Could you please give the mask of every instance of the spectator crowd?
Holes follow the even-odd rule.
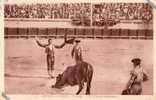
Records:
[[[147,22],[151,21],[153,17],[152,12],[152,8],[149,4],[145,3],[104,3],[102,4],[95,4],[91,7],[93,7],[93,16],[92,14],[93,23],[107,20],[111,20],[110,19],[114,21],[125,20],[140,20],[146,22]]]
[[[6,4],[5,7],[5,18],[43,18],[60,19],[68,19],[72,17],[76,17],[85,16],[90,17],[90,11],[91,13],[90,4],[88,3],[68,3],[70,4],[66,3],[59,3],[57,4],[23,4],[19,5],[15,4]]]
[[[141,20],[145,22],[148,22],[152,20],[153,16],[152,12],[152,8],[149,4],[145,3],[102,3],[98,4],[84,3],[57,3],[52,4],[19,4],[21,5],[15,4],[5,4],[4,13],[5,18],[36,18],[55,19],[80,19],[84,21],[84,19],[91,21],[91,17],[92,19],[93,26],[100,22],[104,22],[104,23],[108,20],[114,21],[115,23],[120,21],[123,20]]]

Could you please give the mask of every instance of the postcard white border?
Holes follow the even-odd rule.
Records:
[[[139,100],[137,99],[144,100],[156,100],[156,59],[155,61],[156,57],[156,8],[153,8],[153,16],[154,14],[153,23],[154,23],[153,26],[154,33],[153,48],[154,48],[153,53],[154,71],[154,84],[153,82],[154,87],[153,92],[155,94],[151,95],[135,96],[130,96],[112,95],[107,96],[103,95],[98,95],[84,96],[86,95],[80,96],[63,96],[55,95],[57,96],[49,95],[46,96],[42,95],[9,95],[5,94],[11,99],[9,100],[53,100],[51,99],[56,100],[73,100],[73,99],[77,100],[81,99],[82,100],[97,100],[101,99],[118,100]],[[3,7],[4,0],[0,0],[1,9],[0,14],[0,48],[1,48],[0,53],[0,87],[0,93],[4,92],[4,58],[4,26],[3,9],[2,11]],[[133,2],[140,3],[148,2],[145,0],[44,0],[44,2],[53,2],[57,3],[64,2],[94,2],[92,3],[101,2],[116,2],[114,3],[120,2],[131,3],[129,2],[135,3]],[[6,100],[6,99],[2,97],[2,94],[0,97],[0,100]],[[33,2],[35,1],[42,2],[42,0],[34,0]],[[20,0],[10,0],[13,1],[22,1]],[[27,1],[33,1],[31,0],[24,0]]]

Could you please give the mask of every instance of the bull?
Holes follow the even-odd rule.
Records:
[[[82,90],[84,86],[85,81],[87,86],[86,93],[86,95],[89,95],[90,93],[91,83],[93,75],[93,67],[88,63],[83,61],[73,66],[68,66],[65,71],[61,74],[59,74],[56,78],[56,82],[53,86],[52,84],[52,88],[60,88],[58,89],[62,88],[67,85],[74,86],[74,85],[78,85],[79,87],[78,91],[76,93],[77,96]]]

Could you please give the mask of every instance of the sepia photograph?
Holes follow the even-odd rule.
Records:
[[[148,3],[128,3],[122,2],[118,3],[112,2],[108,3],[104,2],[77,2],[73,3],[67,2],[58,3],[50,2],[33,2],[29,3],[25,2],[16,2],[16,0],[11,2],[9,0],[4,2],[4,82],[5,94],[16,95],[18,94],[23,95],[153,95],[154,87],[154,83],[153,46],[154,35],[153,26],[153,7]]]

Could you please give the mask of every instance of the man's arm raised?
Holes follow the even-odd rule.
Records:
[[[50,44],[41,44],[38,39],[39,38],[35,37],[36,42],[39,46],[44,48]]]
[[[66,43],[64,42],[63,44],[59,45],[54,45],[56,49],[57,47],[59,49],[64,47]]]
[[[54,45],[56,49],[57,47],[59,49],[64,47],[66,43],[67,39],[67,34],[65,34],[64,37],[64,43],[63,43],[60,45]]]
[[[72,38],[67,40],[67,33],[65,33],[64,40],[66,44],[73,44],[75,40],[75,37]]]

